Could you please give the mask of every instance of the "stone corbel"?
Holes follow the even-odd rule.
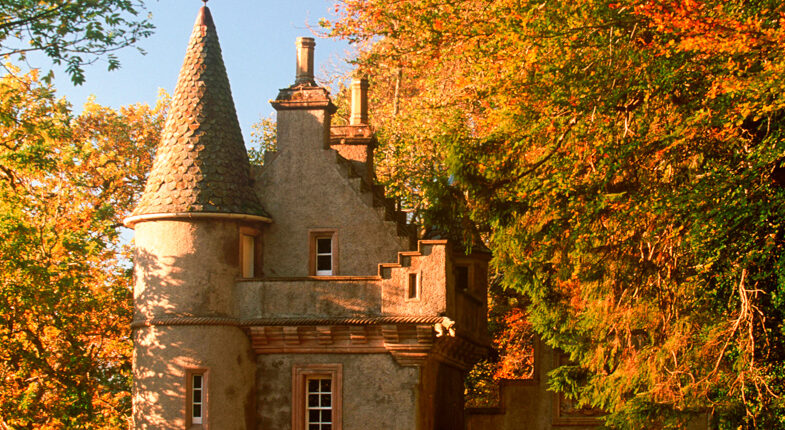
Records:
[[[399,343],[400,338],[398,329],[398,325],[383,325],[381,329],[385,345],[390,344],[395,344]]]
[[[298,327],[293,327],[289,326],[282,328],[283,340],[286,345],[299,345],[301,342],[300,336],[298,331]]]
[[[323,345],[334,344],[332,327],[328,326],[316,326],[316,333],[317,343]]]
[[[368,343],[368,337],[367,330],[365,326],[351,326],[350,329],[350,340],[351,344],[364,344]]]

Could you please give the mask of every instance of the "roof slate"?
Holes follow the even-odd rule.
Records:
[[[172,103],[144,192],[132,216],[189,212],[246,214],[268,217],[253,190],[249,173],[250,167],[235,109],[216,31],[209,9],[202,6],[196,20],[179,76]]]

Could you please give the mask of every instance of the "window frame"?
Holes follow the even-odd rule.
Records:
[[[468,293],[474,293],[474,286],[475,282],[474,277],[474,265],[470,262],[459,261],[454,263],[452,268],[455,288],[456,291],[462,291]],[[459,285],[459,268],[463,269],[464,267],[466,270],[466,286],[462,288]]]
[[[185,371],[186,386],[185,401],[185,421],[187,429],[207,429],[209,396],[208,383],[208,369],[204,368],[190,368]],[[193,412],[194,401],[193,396],[195,388],[193,382],[194,376],[201,376],[201,403],[200,401],[201,411],[200,422],[195,422]]]
[[[338,253],[338,239],[337,230],[333,229],[320,229],[309,231],[309,268],[308,272],[310,276],[336,276],[339,274]],[[324,239],[326,238],[331,239],[331,272],[328,274],[318,274],[317,266],[318,248],[317,243],[319,239]]]
[[[309,379],[331,379],[332,430],[342,430],[342,382],[343,366],[339,363],[329,363],[327,364],[295,364],[292,368],[292,430],[307,430],[307,415],[308,411],[307,404],[307,383]]]
[[[421,299],[422,283],[422,274],[420,271],[408,273],[407,277],[406,288],[406,294],[405,301],[418,301]],[[414,287],[414,295],[412,295],[412,286]],[[414,276],[414,285],[412,285],[412,280]]]
[[[261,232],[257,229],[245,226],[241,226],[239,229],[239,263],[240,277],[244,279],[248,279],[260,277],[262,273],[261,268],[262,264],[261,253]],[[253,254],[251,258],[252,269],[252,273],[247,273],[246,270],[247,253],[244,241],[244,237],[251,237],[253,240]]]

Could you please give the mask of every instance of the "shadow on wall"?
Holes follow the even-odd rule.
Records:
[[[182,284],[182,280],[173,280],[169,277],[159,276],[164,270],[157,257],[137,247],[135,257],[134,324],[133,332],[134,352],[134,390],[133,395],[135,428],[144,428],[158,426],[166,428],[166,407],[181,398],[182,382],[166,376],[180,373],[169,358],[171,352],[183,348],[182,342],[165,338],[157,327],[138,327],[140,322],[152,317],[153,309],[156,314],[170,314],[175,310],[167,291]],[[166,263],[167,268],[176,266],[176,262],[172,261]],[[156,285],[158,288],[145,288],[140,291],[140,286]]]
[[[205,395],[211,401],[205,404],[204,414],[214,413],[210,421],[220,428],[236,428],[244,423],[245,428],[255,428],[256,416],[254,381],[255,359],[247,335],[228,318],[231,308],[233,285],[224,281],[235,277],[229,264],[203,267],[201,271],[204,275],[193,275],[200,259],[189,253],[179,256],[158,257],[137,247],[135,300],[134,359],[134,391],[133,396],[135,429],[181,429],[189,426],[186,397],[191,373],[203,375]],[[149,319],[159,319],[157,326],[148,324]],[[200,318],[209,317],[195,325],[192,318]]]
[[[318,318],[333,317],[348,317],[377,316],[381,315],[381,287],[377,280],[359,280],[355,281],[339,280],[249,280],[236,283],[239,315],[242,318],[293,318],[314,317]]]
[[[158,238],[148,239],[154,248],[149,252],[138,241],[135,256],[134,319],[139,320],[167,317],[200,316],[205,317],[230,317],[233,309],[232,289],[238,270],[237,261],[227,261],[230,257],[236,259],[239,245],[235,226],[205,222],[181,222],[171,221],[153,228],[146,227],[145,236],[163,235],[173,232],[175,237],[181,237],[178,243],[169,243]],[[217,248],[212,243],[220,244]]]
[[[175,257],[170,257],[166,263],[162,264],[160,258],[136,246],[134,257],[134,321],[138,322],[158,316],[175,314],[176,310],[171,295],[171,289],[179,287],[184,283],[184,279],[178,279],[174,276],[178,271]]]

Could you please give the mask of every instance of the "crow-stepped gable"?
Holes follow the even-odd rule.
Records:
[[[372,152],[377,144],[367,120],[367,81],[354,80],[351,121],[347,125],[331,126],[334,109],[328,90],[317,85],[313,76],[314,40],[298,38],[295,83],[281,90],[273,105],[277,111],[277,151],[265,153],[264,166],[249,167],[210,11],[204,6],[199,13],[145,192],[126,224],[135,229],[134,342],[134,429],[173,429],[420,430],[464,428],[463,377],[470,367],[486,352],[488,341],[486,326],[487,252],[467,253],[448,240],[423,240],[382,186],[375,183]]]

